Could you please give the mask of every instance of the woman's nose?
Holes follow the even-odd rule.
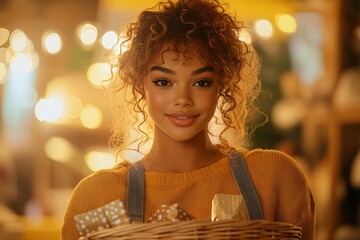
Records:
[[[191,90],[184,86],[179,86],[176,88],[175,89],[174,104],[178,106],[186,106],[193,105],[193,100]]]

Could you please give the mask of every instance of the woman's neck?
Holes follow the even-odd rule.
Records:
[[[163,137],[159,137],[155,134],[153,145],[149,153],[144,157],[143,161],[146,171],[169,172],[186,172],[201,168],[212,164],[216,162],[224,156],[218,148],[211,142],[207,132],[203,131],[193,138],[187,141],[176,141],[170,138]]]

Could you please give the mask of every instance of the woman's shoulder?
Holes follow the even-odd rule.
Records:
[[[302,178],[306,178],[304,170],[299,162],[289,155],[281,151],[268,149],[254,149],[250,150],[244,149],[238,150],[243,156],[246,162],[250,172],[258,172],[262,174],[271,175],[279,175],[283,177],[289,176]]]
[[[76,207],[73,207],[75,212],[79,213],[94,209],[111,201],[119,198],[120,197],[122,201],[122,195],[126,192],[127,186],[127,170],[130,163],[125,161],[118,164],[110,169],[106,169],[98,171],[82,179],[77,185],[74,190],[71,198],[70,205]],[[100,196],[101,194],[101,198],[99,197],[94,198],[94,196]]]
[[[243,156],[245,160],[248,164],[257,164],[255,163],[261,164],[266,162],[270,162],[273,164],[287,165],[289,166],[293,165],[297,166],[299,165],[297,161],[291,156],[282,151],[270,149],[264,149],[259,148],[255,149],[240,149],[239,151]]]
[[[89,175],[82,179],[77,186],[76,189],[81,188],[86,188],[88,185],[92,188],[96,187],[100,187],[103,185],[108,185],[108,184],[116,181],[118,183],[122,185],[126,185],[127,172],[128,168],[131,164],[130,162],[125,160],[115,165],[113,168],[100,170]]]

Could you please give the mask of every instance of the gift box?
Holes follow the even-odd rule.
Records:
[[[87,236],[93,232],[100,231],[107,228],[112,228],[121,224],[128,223],[130,222],[130,220],[125,209],[124,203],[120,200],[116,200],[109,203],[99,208],[77,215],[74,217],[77,228],[81,236]]]
[[[247,209],[243,198],[242,195],[219,194],[216,194],[213,199],[212,202],[212,208],[211,219],[212,221],[225,220],[235,220],[244,221],[249,220]]]
[[[156,222],[175,221],[184,221],[194,219],[194,217],[188,213],[183,209],[176,203],[169,205],[164,204],[160,206],[160,208],[146,221],[149,222]]]

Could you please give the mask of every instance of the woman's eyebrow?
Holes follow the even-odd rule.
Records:
[[[196,75],[206,72],[215,72],[214,68],[210,66],[205,66],[207,67],[203,67],[192,72],[192,75]]]
[[[176,73],[176,72],[170,69],[164,67],[158,66],[154,66],[148,71],[160,71],[164,73],[171,74],[175,75]]]
[[[164,73],[171,74],[175,75],[176,73],[176,72],[170,69],[160,66],[154,66],[148,71],[160,71]],[[195,70],[190,74],[195,75],[197,75],[206,72],[215,72],[214,68],[210,66],[206,66],[199,69]]]

